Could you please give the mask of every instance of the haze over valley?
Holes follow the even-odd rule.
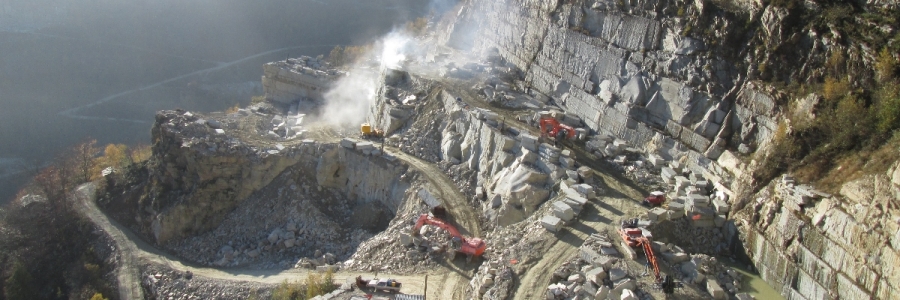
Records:
[[[0,106],[0,200],[7,202],[35,170],[68,146],[89,138],[97,139],[99,145],[118,143],[132,145],[148,143],[150,127],[156,110],[177,108],[200,111],[224,110],[237,104],[246,106],[253,95],[261,95],[262,63],[297,56],[327,54],[334,46],[367,43],[401,25],[434,9],[442,9],[426,1],[399,0],[359,1],[342,0],[332,1],[289,0],[257,1],[179,1],[9,0],[0,5]]]

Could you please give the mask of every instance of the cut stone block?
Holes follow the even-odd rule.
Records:
[[[521,140],[521,145],[522,147],[531,151],[537,151],[537,138],[533,136],[525,134],[523,134],[519,136]]]
[[[362,151],[370,150],[374,150],[375,148],[372,142],[360,142],[356,144],[356,149]]]
[[[671,264],[676,264],[689,260],[690,257],[685,253],[681,252],[665,252],[661,254],[663,258]]]
[[[599,266],[608,269],[618,261],[618,259],[613,257],[605,256],[603,256],[596,259],[595,259],[594,263],[595,266]]]
[[[668,213],[669,214],[668,218],[671,220],[672,220],[684,217],[685,216],[685,212],[682,210],[669,210]]]
[[[611,291],[610,288],[604,285],[599,287],[594,299],[606,300]]]
[[[549,231],[554,232],[558,232],[558,230],[562,227],[563,223],[561,219],[554,216],[553,216],[547,215],[549,216],[545,216],[541,219],[541,223],[544,228]]]
[[[615,248],[611,247],[601,247],[601,254],[606,255],[610,255],[610,256],[614,255],[618,255],[619,253]]]
[[[400,237],[401,244],[404,246],[408,246],[413,244],[413,240],[411,236],[408,234],[403,233]]]
[[[354,140],[346,138],[345,138],[341,140],[340,145],[342,147],[349,149],[354,149],[356,143]]]
[[[707,291],[712,295],[713,299],[719,300],[723,300],[727,297],[725,292],[724,290],[718,283],[715,279],[711,279],[707,280]]]
[[[668,214],[666,209],[660,207],[656,207],[648,211],[647,215],[649,220],[653,222],[657,222],[662,221],[668,219]]]
[[[723,227],[727,219],[725,215],[717,215],[714,219],[715,226],[718,227]]]
[[[669,250],[668,246],[664,243],[656,241],[652,241],[651,246],[652,250],[658,253],[662,253],[670,251]]]
[[[608,276],[605,269],[601,267],[600,267],[589,270],[586,274],[585,272],[585,276],[589,281],[594,283],[598,285],[602,285],[603,284],[603,280],[607,278]]]
[[[574,212],[572,208],[567,204],[561,201],[558,201],[552,204],[554,215],[557,217],[565,221],[571,221],[574,217]]]
[[[715,209],[718,214],[727,214],[730,210],[730,205],[726,202],[716,197],[713,201],[713,205]]]
[[[576,203],[577,203],[579,207],[581,207],[585,205],[588,201],[587,199],[578,195],[567,195],[567,198],[565,198],[571,202]]]
[[[609,279],[614,282],[619,280],[623,278],[627,275],[626,271],[619,268],[613,268],[609,270]]]

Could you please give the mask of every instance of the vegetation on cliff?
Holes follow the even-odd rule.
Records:
[[[783,126],[781,134],[777,135],[772,153],[766,160],[769,168],[766,172],[792,171],[801,179],[810,181],[821,180],[825,185],[837,188],[841,183],[855,178],[859,175],[886,171],[890,162],[900,158],[896,150],[900,140],[896,133],[900,126],[900,90],[896,73],[896,59],[884,49],[877,59],[876,68],[881,69],[871,75],[877,79],[872,85],[862,85],[857,82],[849,82],[839,51],[828,61],[836,63],[827,67],[827,74],[823,83],[803,87],[804,92],[811,92],[822,96],[813,98],[818,102],[812,112],[797,112],[798,101],[792,102],[787,115],[794,117]],[[800,114],[812,114],[813,118],[795,117]],[[773,177],[773,173],[762,173],[761,177]]]
[[[144,146],[131,151],[125,145],[107,145],[103,151],[104,155],[98,156],[101,151],[94,140],[79,143],[61,154],[50,164],[37,172],[29,185],[21,191],[16,199],[0,211],[0,299],[104,299],[115,294],[113,250],[103,235],[76,211],[73,192],[79,185],[100,178],[101,170],[110,167],[120,170],[129,168],[134,162],[147,159],[149,153]]]
[[[900,90],[898,86],[898,56],[900,52],[900,34],[896,25],[900,19],[900,13],[886,8],[849,1],[823,1],[773,0],[760,7],[748,11],[729,7],[728,2],[718,2],[704,7],[702,12],[692,11],[700,16],[687,22],[683,34],[709,41],[713,53],[738,61],[739,68],[747,68],[746,80],[759,81],[775,87],[781,94],[775,96],[784,118],[768,151],[759,151],[755,157],[762,163],[753,177],[760,187],[782,173],[789,172],[807,182],[816,182],[838,189],[840,184],[864,174],[885,171],[889,163],[900,157],[895,149],[900,145],[900,137],[895,137],[896,130],[900,128]],[[687,13],[681,8],[679,16]]]

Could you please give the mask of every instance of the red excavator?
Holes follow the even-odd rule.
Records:
[[[481,238],[469,238],[463,237],[455,227],[444,221],[428,214],[422,214],[418,219],[412,231],[412,236],[417,236],[422,226],[426,224],[439,227],[449,232],[452,236],[451,245],[454,251],[451,251],[450,256],[451,261],[455,256],[456,252],[467,254],[467,261],[471,261],[472,257],[478,257],[482,255],[486,248],[486,244]]]
[[[658,283],[663,283],[663,278],[661,277],[655,254],[653,252],[650,241],[643,233],[643,230],[637,226],[637,219],[623,221],[621,228],[617,229],[624,242],[630,247],[642,248],[647,258],[648,264],[651,265],[654,271],[655,278]]]
[[[546,116],[541,118],[539,122],[542,136],[552,137],[558,141],[569,140],[574,139],[576,133],[575,128],[561,123],[556,119],[550,116]]]

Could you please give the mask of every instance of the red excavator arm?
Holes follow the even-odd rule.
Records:
[[[638,247],[642,248],[649,264],[653,267],[655,278],[657,282],[662,282],[663,280],[660,273],[656,257],[652,249],[650,240],[647,237],[643,236],[643,230],[637,227],[635,222],[623,222],[622,228],[617,229],[620,235],[628,246],[633,247]]]
[[[441,228],[449,232],[451,236],[461,241],[461,245],[456,251],[464,253],[471,256],[481,256],[486,248],[486,243],[482,240],[478,238],[469,238],[463,237],[455,227],[442,220],[426,214],[422,214],[418,219],[412,231],[412,235],[416,236],[423,225],[427,224]]]
[[[542,135],[546,135],[553,138],[572,139],[575,137],[575,129],[572,127],[561,123],[553,117],[542,117],[540,120],[540,127]]]
[[[643,237],[639,239],[639,243],[643,248],[644,252],[649,264],[653,266],[655,278],[657,282],[662,282],[658,265],[655,255],[650,244],[650,240]]]

